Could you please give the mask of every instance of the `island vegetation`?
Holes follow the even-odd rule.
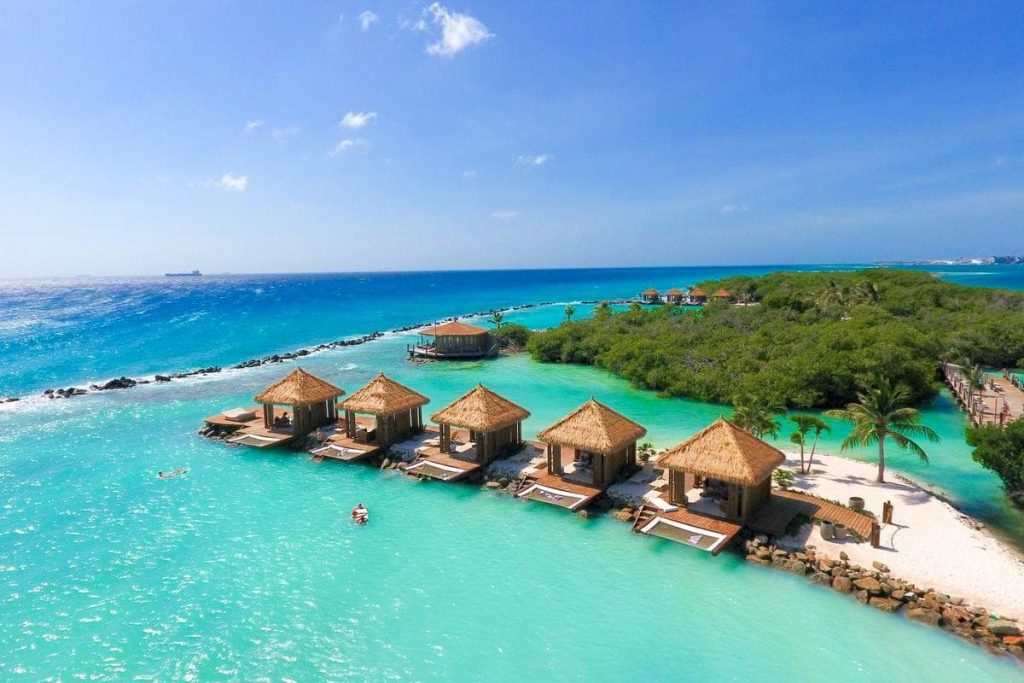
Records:
[[[737,276],[698,284],[704,291],[729,290],[734,302],[713,301],[700,309],[669,305],[654,307],[631,306],[630,310],[615,312],[609,307],[599,307],[589,319],[567,318],[560,326],[531,334],[526,348],[539,361],[596,365],[630,380],[634,385],[670,395],[757,408],[753,412],[777,412],[784,408],[838,408],[857,401],[867,379],[879,376],[906,389],[908,403],[919,404],[933,398],[940,388],[939,363],[946,360],[998,367],[1016,366],[1024,356],[1024,294],[952,284],[920,271],[875,268],[843,273],[776,273],[760,277]]]

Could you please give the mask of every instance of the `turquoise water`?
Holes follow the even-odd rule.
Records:
[[[230,406],[248,404],[254,393],[290,368],[280,365],[61,401],[30,401],[0,409],[0,679],[187,680],[554,680],[749,679],[755,671],[763,679],[897,680],[1020,680],[1019,667],[944,634],[878,612],[785,574],[752,567],[728,555],[714,558],[668,542],[630,535],[626,525],[606,519],[582,521],[547,506],[525,504],[469,486],[427,485],[359,466],[310,463],[304,455],[230,448],[194,436],[203,417]],[[301,365],[352,391],[381,369],[431,397],[435,410],[480,380],[533,411],[525,431],[531,434],[593,394],[645,424],[657,445],[675,443],[719,415],[723,407],[653,396],[595,369],[535,364],[524,356],[477,363],[413,365],[403,361],[406,339],[399,336],[306,358]],[[998,481],[972,463],[960,434],[961,418],[946,399],[940,399],[927,420],[949,438],[933,449],[931,466],[894,454],[892,465],[931,481],[993,518],[1000,514]],[[534,327],[559,321],[560,306],[511,314]],[[344,518],[357,500],[372,510],[371,525],[354,529]],[[250,348],[272,353],[251,339],[210,342],[210,348]],[[156,349],[146,348],[145,372],[164,370]],[[153,473],[181,465],[188,476],[160,481]],[[550,299],[590,298],[567,288]],[[91,363],[109,362],[98,348]],[[38,367],[64,367],[66,359]],[[293,333],[274,331],[276,342]]]

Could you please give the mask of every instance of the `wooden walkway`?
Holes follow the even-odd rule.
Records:
[[[958,402],[968,415],[973,425],[992,425],[1001,426],[1024,415],[1024,391],[1011,380],[1001,376],[987,376],[985,380],[986,387],[980,392],[970,387],[962,367],[948,362],[943,367],[943,373],[947,383]]]
[[[747,526],[756,532],[769,534],[776,537],[785,535],[787,526],[797,515],[802,514],[812,519],[844,525],[862,540],[869,540],[874,519],[866,514],[860,513],[841,505],[799,492],[773,488],[771,497],[768,503],[747,520]]]

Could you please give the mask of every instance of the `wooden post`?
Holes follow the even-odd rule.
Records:
[[[872,521],[870,536],[870,543],[873,548],[880,548],[880,531],[881,527],[876,521]]]

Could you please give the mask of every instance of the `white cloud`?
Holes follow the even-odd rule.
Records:
[[[350,138],[339,141],[329,153],[332,157],[343,153],[348,150],[358,147],[364,147],[368,146],[368,141],[361,138]]]
[[[746,213],[750,211],[750,207],[747,205],[726,204],[721,207],[720,212],[727,215],[729,214]]]
[[[261,119],[256,120],[251,120],[245,123],[244,130],[247,133],[251,133],[265,125],[265,121]]]
[[[474,169],[467,169],[462,172],[462,178],[467,179],[475,178],[477,175],[477,171]]]
[[[436,42],[428,44],[425,49],[428,54],[449,57],[469,47],[486,41],[494,37],[483,23],[469,15],[451,11],[437,1],[425,8],[424,13],[440,31],[440,36]],[[422,20],[414,26],[420,30],[426,30],[428,24]]]
[[[542,166],[552,161],[555,157],[551,154],[543,153],[544,154],[528,155],[520,155],[517,159],[517,165],[534,166]]]
[[[514,210],[510,209],[499,209],[492,212],[491,217],[497,220],[510,220],[518,216],[518,212]]]
[[[377,112],[356,112],[348,111],[339,123],[339,126],[356,129],[364,127],[377,118]]]
[[[292,124],[282,128],[274,129],[271,134],[275,140],[285,140],[293,137],[301,133],[302,128],[296,125]]]
[[[208,181],[207,186],[214,187],[227,191],[234,191],[241,192],[246,190],[248,183],[248,178],[244,175],[237,176],[229,172],[224,174],[219,181]]]
[[[373,11],[365,10],[358,15],[361,28],[364,31],[368,31],[372,25],[379,21],[379,17]]]

